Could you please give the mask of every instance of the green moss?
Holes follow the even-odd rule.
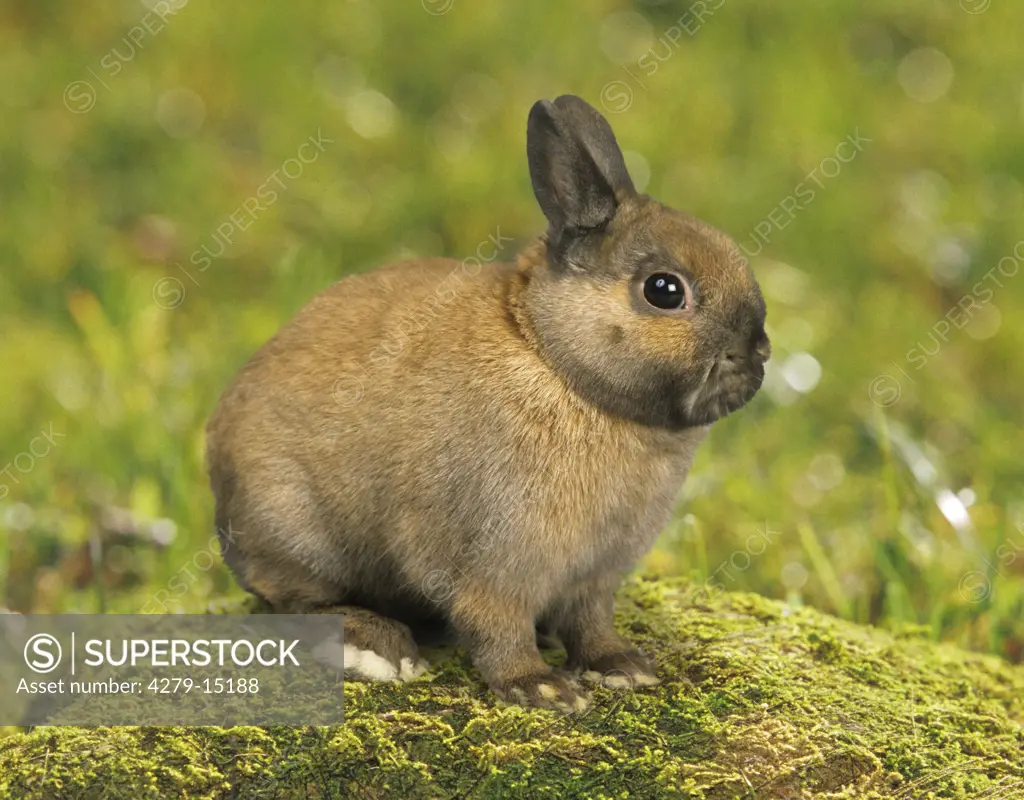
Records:
[[[617,611],[621,631],[659,658],[664,684],[636,691],[596,690],[592,710],[575,718],[494,703],[459,650],[428,649],[434,679],[401,685],[346,684],[346,724],[333,728],[42,728],[0,739],[0,796],[24,798],[518,798],[876,798],[965,798],[981,794],[994,800],[1024,796],[1024,671],[993,658],[846,623],[808,609],[794,610],[753,595],[698,596],[691,583],[637,578],[624,587]]]

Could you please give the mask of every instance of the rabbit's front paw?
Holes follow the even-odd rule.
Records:
[[[589,705],[589,698],[577,687],[562,675],[549,671],[505,681],[492,687],[493,691],[503,700],[523,705],[560,711],[564,713],[575,713],[585,711]]]
[[[582,669],[580,677],[586,681],[599,684],[609,688],[631,688],[658,685],[660,681],[656,674],[654,664],[649,658],[634,648],[622,652],[605,655],[592,660]]]

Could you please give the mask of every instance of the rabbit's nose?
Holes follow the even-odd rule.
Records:
[[[762,364],[770,359],[771,351],[770,341],[762,327],[757,329],[746,341],[738,341],[724,353],[723,360],[733,365],[746,360],[755,361]]]
[[[763,363],[768,361],[771,356],[771,343],[769,338],[762,328],[754,338],[753,351],[754,357],[758,359]]]

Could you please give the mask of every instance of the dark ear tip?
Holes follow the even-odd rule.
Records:
[[[580,97],[575,95],[565,94],[556,98],[554,102],[554,106],[560,109],[566,110],[575,108],[578,109],[585,109],[590,112],[596,112],[596,110]]]
[[[556,120],[560,116],[554,105],[549,100],[543,99],[536,102],[532,107],[529,114],[527,125],[528,137],[539,135],[542,131],[557,132],[559,126]]]
[[[529,116],[532,118],[537,115],[544,114],[548,116],[553,116],[555,109],[554,103],[546,99],[542,99],[535,102],[531,108]]]

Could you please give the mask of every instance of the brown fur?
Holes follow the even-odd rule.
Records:
[[[223,396],[208,425],[208,458],[219,527],[236,531],[225,557],[245,586],[286,612],[352,605],[365,612],[345,628],[366,649],[395,652],[392,618],[415,624],[437,619],[452,625],[494,691],[509,699],[571,710],[583,704],[577,688],[545,665],[536,649],[535,626],[541,621],[565,643],[571,668],[652,678],[654,668],[612,627],[612,595],[621,576],[650,546],[667,520],[708,424],[679,424],[681,411],[650,405],[637,393],[664,391],[660,380],[668,363],[701,373],[721,324],[634,312],[629,270],[618,269],[644,244],[660,247],[688,266],[702,283],[708,316],[735,321],[758,290],[730,240],[702,223],[627,192],[597,249],[601,270],[560,272],[549,249],[555,230],[525,250],[515,264],[470,265],[441,258],[410,261],[344,279],[316,297],[252,358]],[[375,645],[371,613],[379,618],[381,643]]]

